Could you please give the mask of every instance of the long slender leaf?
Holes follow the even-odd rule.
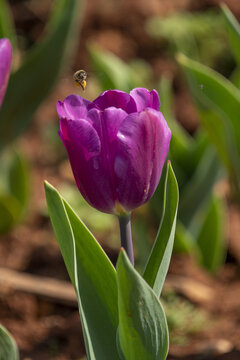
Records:
[[[206,213],[200,232],[197,238],[197,243],[201,253],[201,257],[200,261],[202,265],[210,271],[215,272],[222,265],[225,255],[226,244],[224,242],[224,206],[222,200],[215,197],[212,197],[211,201]]]
[[[29,192],[29,175],[28,168],[26,162],[19,152],[15,152],[13,151],[12,157],[12,161],[10,165],[9,174],[9,184],[10,192],[19,202],[20,203],[22,212],[24,211],[28,200]]]
[[[131,85],[130,75],[130,69],[120,58],[113,54],[109,52],[100,50],[94,45],[89,46],[89,51],[91,59],[92,65],[101,84],[103,90],[112,89],[118,89],[129,92],[134,86]]]
[[[70,49],[72,49],[72,44],[77,32],[77,26],[80,22],[78,14],[81,13],[79,6],[83,2],[76,0],[58,0],[53,10],[53,15],[48,26],[48,33],[43,40],[34,46],[29,52],[22,66],[11,76],[3,104],[0,113],[0,147],[8,143],[23,131],[31,121],[36,110],[40,103],[46,98],[56,81],[66,59],[70,54]]]
[[[160,296],[163,285],[168,269],[171,257],[173,247],[175,232],[179,197],[178,188],[177,182],[172,168],[169,161],[167,168],[167,173],[165,182],[164,201],[164,209],[161,223],[150,256],[146,265],[145,270],[143,276],[146,281],[153,289],[157,296]]]
[[[179,217],[182,222],[185,226],[189,226],[193,218],[196,213],[202,206],[209,196],[216,181],[219,175],[220,165],[214,149],[208,148],[205,152],[193,175],[191,179],[185,187],[182,192],[179,205]]]
[[[78,298],[81,319],[85,338],[85,342],[89,360],[119,360],[116,343],[116,335],[118,324],[117,295],[116,273],[114,268],[106,255],[96,240],[67,203],[61,196],[50,184],[46,183],[45,186],[47,202],[50,216],[57,239],[70,277],[75,287]]]
[[[240,90],[233,85],[232,83],[216,72],[205,66],[187,58],[185,55],[180,54],[177,58],[185,72],[193,95],[200,109],[203,120],[207,115],[207,120],[204,124],[216,146],[222,159],[224,158],[224,163],[227,164],[228,170],[232,172],[239,183],[240,165],[240,141],[238,140],[240,137],[240,124],[239,120],[240,106]],[[214,111],[218,115],[208,116],[209,110]],[[222,153],[226,153],[225,157]]]
[[[166,319],[164,311],[155,293],[133,267],[127,257],[123,249],[120,253],[117,264],[118,301],[119,307],[119,336],[120,346],[126,360],[165,360],[168,352],[168,331]]]
[[[0,0],[0,38],[8,38],[10,41],[12,46],[15,47],[16,43],[16,35],[13,20],[11,12],[7,1],[5,0]]]
[[[235,58],[239,65],[240,67],[240,26],[237,20],[229,9],[225,4],[222,4],[221,7],[222,12],[229,38]]]

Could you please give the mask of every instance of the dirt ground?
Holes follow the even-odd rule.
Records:
[[[64,77],[38,111],[31,127],[18,142],[22,152],[27,159],[31,170],[31,198],[28,212],[23,222],[9,233],[0,237],[0,267],[35,276],[46,277],[63,281],[69,281],[46,211],[43,183],[45,179],[57,187],[64,182],[74,183],[63,147],[56,151],[56,145],[49,142],[44,135],[46,128],[57,128],[58,122],[55,109],[56,100],[63,98],[73,91],[73,84]],[[168,359],[192,359],[235,360],[240,359],[240,246],[239,238],[240,226],[240,212],[237,206],[228,203],[227,232],[226,236],[229,247],[226,263],[216,276],[211,276],[197,266],[189,256],[174,255],[171,262],[169,277],[179,276],[188,281],[192,281],[189,291],[178,289],[179,296],[191,302],[195,308],[207,313],[207,322],[198,332],[189,334],[185,344],[172,343]],[[177,72],[177,67],[173,60],[162,55],[156,49],[156,42],[145,33],[143,25],[148,17],[155,14],[166,15],[178,10],[187,10],[196,11],[218,7],[220,0],[170,0],[124,0],[117,2],[113,0],[93,0],[86,2],[85,14],[80,45],[69,72],[80,67],[87,68],[89,63],[86,47],[87,41],[94,40],[107,49],[112,51],[126,61],[134,57],[142,57],[151,64],[157,76],[166,68],[175,76]],[[22,290],[8,284],[0,286],[0,322],[12,333],[20,349],[21,360],[74,360],[81,359],[85,353],[82,334],[76,302],[69,302]],[[49,2],[44,2],[45,6],[40,7],[37,1],[16,1],[10,1],[17,30],[28,34],[29,43],[34,42],[40,36],[49,8]],[[194,131],[198,123],[197,116],[186,90],[181,85],[175,95],[175,106],[179,121],[185,124],[189,131]],[[109,241],[101,244],[115,264],[117,257],[117,247],[109,248]],[[240,1],[225,0],[236,16],[240,17]],[[197,296],[193,294],[195,287],[201,292]]]

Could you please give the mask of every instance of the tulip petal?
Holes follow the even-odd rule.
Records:
[[[115,184],[119,203],[127,210],[130,211],[144,203],[152,196],[159,182],[163,166],[168,152],[171,135],[170,130],[162,114],[154,109],[146,109],[140,113],[132,114],[127,117],[122,123],[119,129],[116,149],[114,166],[115,178]]]
[[[84,118],[87,116],[87,107],[92,104],[90,101],[86,100],[80,96],[78,95],[70,95],[63,101],[65,102],[58,101],[57,106],[57,111],[60,118],[65,118],[75,120],[79,119]]]
[[[111,213],[113,212],[115,202],[112,184],[110,179],[108,170],[104,161],[105,157],[103,156],[102,147],[97,131],[94,128],[88,121],[83,119],[77,120],[68,120],[64,118],[61,119],[59,135],[67,150],[75,180],[80,191],[87,202],[92,206],[104,212]]]
[[[160,101],[158,93],[155,89],[150,92],[147,89],[143,88],[135,88],[130,92],[130,96],[134,99],[137,106],[137,111],[139,112],[149,107],[155,109],[155,110],[159,110],[160,106]]]
[[[108,90],[104,92],[92,102],[101,110],[103,110],[110,107],[120,108],[128,113],[136,112],[137,110],[136,105],[134,100],[129,94],[119,90]]]
[[[115,139],[117,135],[120,126],[123,121],[128,115],[125,111],[119,108],[119,109],[112,107],[108,107],[110,108],[105,109],[103,113],[103,124],[104,128],[103,131],[104,131],[109,143],[113,142]]]
[[[1,106],[5,94],[8,81],[10,72],[12,57],[12,50],[10,42],[8,39],[2,38],[4,39],[0,39],[0,106]]]

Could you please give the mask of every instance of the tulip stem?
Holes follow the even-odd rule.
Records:
[[[130,215],[131,214],[127,215],[118,216],[120,228],[121,246],[123,248],[124,248],[133,266],[134,266],[134,257],[132,240],[131,225]]]

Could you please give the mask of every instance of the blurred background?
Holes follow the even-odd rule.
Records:
[[[240,208],[240,129],[238,123],[240,112],[240,26],[240,2],[232,0],[221,2],[217,0],[118,0],[55,0],[0,0],[0,36],[9,38],[13,47],[13,59],[11,76],[0,114],[0,322],[12,333],[19,347],[21,359],[39,359],[75,360],[86,359],[76,300],[47,214],[43,182],[47,180],[58,189],[95,235],[114,264],[118,256],[119,246],[118,222],[115,218],[92,209],[82,198],[76,187],[65,149],[58,136],[59,120],[56,113],[56,102],[71,94],[78,94],[92,101],[104,90],[116,88],[128,92],[135,87],[155,88],[159,92],[162,111],[172,131],[172,137],[169,155],[179,184],[180,200],[174,252],[162,299],[167,315],[170,332],[170,351],[168,359],[215,359],[234,360],[240,358]],[[160,184],[151,202],[133,212],[133,235],[137,270],[142,271],[157,231],[162,212],[164,172]],[[82,68],[88,73],[87,86],[84,92],[73,84],[73,73]]]

